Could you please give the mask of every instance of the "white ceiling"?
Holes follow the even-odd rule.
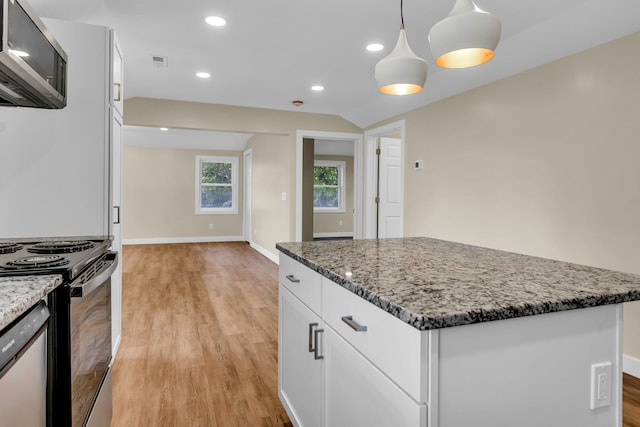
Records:
[[[185,2],[170,0],[29,0],[40,16],[105,25],[115,28],[124,52],[126,97],[148,97],[310,112],[337,114],[361,127],[537,66],[640,30],[640,0],[476,0],[478,6],[499,16],[503,25],[502,40],[496,51],[495,59],[482,66],[463,70],[443,70],[434,65],[427,43],[428,30],[448,13],[455,0],[408,0],[404,2],[407,34],[412,49],[431,64],[426,89],[419,94],[403,97],[379,94],[374,78],[374,65],[394,47],[399,28],[399,1],[379,0],[216,0],[192,0]],[[207,15],[221,15],[229,21],[224,28],[211,27],[203,21]],[[169,56],[169,68],[159,69],[152,64],[151,55]],[[382,42],[386,49],[375,53],[365,51],[365,46],[372,42]],[[208,71],[214,76],[207,80],[196,79],[196,71]],[[310,86],[317,83],[324,85],[326,89],[320,93],[311,92]],[[304,107],[294,107],[290,102],[295,99],[304,100]]]

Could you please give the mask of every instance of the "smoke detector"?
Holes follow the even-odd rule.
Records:
[[[292,104],[297,107],[299,107],[303,105],[305,103],[301,100],[296,100],[292,101]]]
[[[168,68],[168,56],[152,55],[152,61],[156,68],[160,69],[161,68]]]

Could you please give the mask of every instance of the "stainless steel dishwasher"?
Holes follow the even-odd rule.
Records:
[[[47,381],[46,332],[49,315],[48,306],[42,301],[0,332],[0,425],[15,427],[46,426],[47,398]]]

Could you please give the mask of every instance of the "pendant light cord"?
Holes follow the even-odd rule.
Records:
[[[401,10],[401,29],[404,29],[404,25],[403,10],[403,0],[400,0]]]

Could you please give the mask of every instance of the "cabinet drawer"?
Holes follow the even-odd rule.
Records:
[[[317,314],[321,314],[321,276],[317,273],[302,264],[283,254],[281,254],[279,262],[279,281],[284,286]]]
[[[326,426],[335,427],[388,427],[392,426],[413,427],[423,427],[427,425],[427,405],[417,403],[337,334],[328,327],[325,332],[326,343],[325,360],[326,364],[325,411]]]
[[[427,402],[428,364],[428,331],[420,331],[402,321],[328,279],[322,278],[322,289],[323,320],[349,343],[413,398],[419,402]],[[355,323],[352,327],[342,319],[349,315]],[[366,331],[355,331],[355,324],[366,327]]]

